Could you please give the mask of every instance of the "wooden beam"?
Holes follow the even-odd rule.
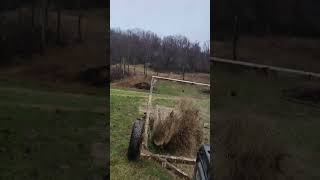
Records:
[[[210,88],[210,84],[201,83],[190,81],[183,80],[170,78],[163,77],[157,76],[152,76],[152,78],[160,79],[172,81],[180,82],[192,84],[205,86],[209,86]]]
[[[183,171],[169,162],[165,159],[150,153],[150,154],[141,153],[141,156],[147,159],[152,159],[156,161],[162,165],[162,167],[163,167],[169,170],[174,172],[175,174],[184,179],[186,179],[191,180],[191,179],[188,175],[188,174]]]
[[[317,73],[305,71],[293,69],[280,67],[265,65],[253,63],[241,61],[234,61],[232,60],[215,57],[210,57],[211,61],[215,62],[219,62],[224,63],[237,65],[249,67],[254,68],[269,70],[273,70],[273,71],[289,73],[306,76],[311,77],[320,78],[320,73]]]
[[[147,149],[148,149],[147,144],[148,146],[148,137],[149,121],[150,114],[152,102],[151,99],[152,101],[152,95],[153,87],[156,81],[157,80],[152,77],[150,87],[151,85],[150,90],[149,97],[147,106],[146,119],[145,118],[144,135],[142,145]]]
[[[176,163],[187,164],[194,165],[196,163],[196,159],[189,158],[176,156],[164,155],[156,154],[148,153],[150,154],[141,153],[145,156],[152,156],[160,158],[165,159],[170,162]]]

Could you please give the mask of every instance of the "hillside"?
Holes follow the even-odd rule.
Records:
[[[0,74],[2,78],[15,79],[19,79],[35,81],[44,81],[49,83],[53,82],[54,83],[60,82],[65,83],[81,83],[80,77],[82,72],[92,67],[99,67],[106,66],[107,30],[107,9],[96,9],[89,12],[85,12],[82,21],[82,31],[83,41],[79,43],[75,40],[77,25],[77,16],[71,11],[62,11],[62,26],[64,45],[59,46],[50,41],[43,56],[38,53],[35,53],[28,57],[15,57],[15,61],[14,65],[2,67]],[[53,11],[49,13],[49,29],[55,32],[56,22],[55,18],[57,14]],[[27,17],[29,12],[25,9],[24,13]]]

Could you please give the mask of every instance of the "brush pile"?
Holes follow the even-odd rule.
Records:
[[[171,108],[156,106],[150,118],[151,129],[152,133],[152,139],[153,143],[157,146],[165,149],[175,154],[186,156],[194,156],[200,145],[202,140],[202,125],[201,120],[199,116],[199,110],[193,105],[192,101],[185,100],[181,100],[173,109]]]

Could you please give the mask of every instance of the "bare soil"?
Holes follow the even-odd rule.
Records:
[[[148,90],[149,90],[151,86],[150,87],[150,83],[146,82],[140,82],[142,83],[138,83],[133,86],[137,88],[139,89]]]

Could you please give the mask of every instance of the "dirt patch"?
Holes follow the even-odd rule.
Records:
[[[185,156],[193,157],[195,156],[202,139],[202,129],[201,122],[199,114],[199,109],[196,108],[190,100],[180,100],[177,106],[171,110],[167,108],[156,108],[156,112],[153,114],[154,118],[153,126],[152,133],[153,131],[152,137],[154,144],[159,147],[163,148],[174,154],[177,154]]]
[[[149,88],[150,87],[151,77],[138,76],[134,76],[132,77],[126,78],[113,83],[112,83],[113,85],[118,87],[133,88],[138,88],[135,86],[140,86],[136,84],[141,84],[141,85],[145,83],[149,84]]]
[[[140,82],[142,83],[138,83],[133,86],[136,88],[145,90],[149,90],[151,86],[150,85],[149,83],[145,82]]]
[[[84,71],[80,72],[79,76],[80,80],[91,85],[99,87],[99,86],[102,87],[106,85],[108,77],[108,67],[106,66],[98,66],[100,67],[89,68]]]
[[[282,91],[285,97],[308,103],[313,103],[315,104],[320,103],[320,85],[318,84],[307,84],[304,86],[296,87],[291,89],[287,89]]]

